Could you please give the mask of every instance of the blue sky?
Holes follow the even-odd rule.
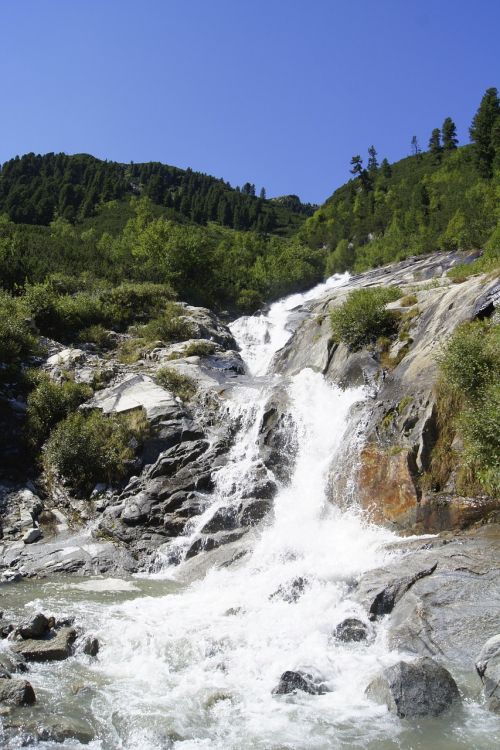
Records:
[[[416,0],[172,0],[4,0],[0,3],[2,107],[0,133],[0,162],[24,152],[85,152],[122,162],[154,160],[210,173],[240,185],[247,181],[266,187],[269,196],[295,192],[304,200],[320,202],[349,177],[349,158],[374,144],[380,156],[395,160],[407,155],[413,133],[426,146],[431,131],[449,115],[456,121],[461,143],[468,141],[468,125],[487,86],[500,86],[500,2],[496,0]]]

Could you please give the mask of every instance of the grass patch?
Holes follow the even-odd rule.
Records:
[[[200,357],[213,355],[217,350],[217,346],[215,343],[205,340],[199,340],[189,344],[184,351],[183,356],[187,357],[194,356],[200,356]]]
[[[188,401],[192,399],[196,393],[197,389],[196,383],[194,379],[173,369],[163,367],[158,370],[156,374],[156,380],[158,384],[168,390],[183,401]]]

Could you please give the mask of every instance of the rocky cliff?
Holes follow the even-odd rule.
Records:
[[[366,422],[358,472],[357,499],[375,522],[388,524],[399,530],[416,531],[437,531],[465,527],[499,509],[498,499],[487,497],[461,497],[456,493],[452,475],[443,491],[438,493],[423,490],[421,479],[428,470],[433,448],[439,435],[436,410],[436,386],[438,375],[436,355],[459,323],[493,315],[500,302],[500,284],[497,278],[485,275],[475,276],[460,284],[454,284],[446,276],[446,272],[458,259],[451,253],[414,258],[353,277],[343,286],[296,311],[296,331],[284,348],[277,354],[274,364],[276,371],[291,375],[306,367],[321,371],[327,379],[343,386],[368,385],[371,391],[370,405],[363,417]],[[404,333],[385,350],[375,345],[351,353],[346,344],[333,344],[329,311],[343,303],[351,290],[382,285],[397,285],[405,296],[388,306],[401,315]]]

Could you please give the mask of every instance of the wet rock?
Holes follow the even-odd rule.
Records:
[[[21,731],[23,736],[31,743],[46,742],[62,744],[74,740],[82,744],[89,744],[94,738],[94,733],[91,726],[86,720],[54,714],[44,714],[35,718],[25,718],[17,716],[9,717],[4,720],[4,729],[11,734]]]
[[[202,530],[202,533],[207,534],[216,533],[222,531],[233,530],[237,525],[236,509],[229,507],[222,507],[217,510],[209,521],[205,525]]]
[[[50,621],[43,613],[37,613],[36,615],[20,624],[16,631],[23,639],[37,639],[42,638],[47,635],[50,629],[53,625],[53,617]]]
[[[27,671],[27,666],[22,658],[22,657],[7,651],[2,651],[0,654],[0,672],[10,675],[15,672],[19,672],[23,673]]]
[[[36,701],[35,693],[30,683],[19,678],[15,678],[4,676],[0,676],[0,705],[19,706],[24,706],[33,705]]]
[[[195,540],[188,550],[185,556],[187,561],[201,552],[209,552],[223,545],[230,544],[240,539],[244,533],[243,531],[236,531],[232,532],[222,532],[216,535],[204,537],[201,537]]]
[[[280,680],[277,686],[273,689],[272,694],[277,695],[292,694],[299,691],[314,695],[322,695],[329,691],[322,682],[317,681],[313,675],[309,673],[301,671],[285,671],[281,676]]]
[[[490,710],[496,714],[500,714],[500,634],[494,636],[486,641],[481,650],[476,660],[476,669],[483,684],[483,689],[487,705]]]
[[[295,603],[304,593],[309,584],[306,578],[301,577],[297,577],[286,583],[279,586],[275,592],[271,594],[269,598],[272,599],[278,598],[289,603]]]
[[[367,639],[368,635],[368,626],[360,620],[356,618],[348,618],[338,624],[334,632],[334,637],[343,642],[359,642]]]
[[[47,636],[42,639],[29,639],[18,642],[12,642],[11,647],[12,651],[23,656],[27,661],[32,662],[58,661],[66,659],[72,654],[73,650],[72,646],[76,638],[76,631],[72,628],[61,628],[59,631],[51,630]]]
[[[90,637],[86,639],[83,650],[85,654],[92,657],[96,657],[99,651],[99,642],[97,638]]]
[[[430,575],[436,570],[437,562],[430,567],[414,574],[397,580],[382,589],[374,598],[369,609],[369,618],[374,621],[377,617],[391,613],[395,605],[412,586],[419,580]]]
[[[247,501],[240,506],[239,514],[239,523],[244,527],[256,525],[268,514],[272,507],[272,502],[269,500],[261,499],[259,500]]]
[[[460,700],[458,688],[453,678],[446,669],[433,660],[427,657],[422,657],[413,662],[407,662],[401,661],[394,665],[385,669],[371,682],[366,691],[368,697],[375,701],[386,705],[391,713],[395,714],[400,718],[412,718],[424,716],[438,716]]]

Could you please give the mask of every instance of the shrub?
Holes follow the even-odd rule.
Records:
[[[182,307],[174,302],[169,302],[164,308],[161,314],[141,328],[139,332],[142,337],[149,341],[156,340],[160,340],[165,343],[173,343],[185,340],[191,338],[194,332],[193,326],[187,319]]]
[[[377,338],[392,335],[397,330],[397,316],[391,311],[387,310],[385,306],[388,302],[396,300],[402,296],[401,290],[397,287],[378,287],[355,290],[351,292],[343,304],[331,312],[331,323],[334,341],[345,343],[350,349],[356,351],[368,344],[375,342]]]
[[[80,406],[79,405],[92,396],[92,390],[88,385],[76,383],[70,380],[60,384],[51,381],[46,374],[42,373],[37,376],[38,383],[27,399],[27,415],[26,429],[27,441],[32,448],[39,448],[48,436],[54,425]]]
[[[416,304],[418,300],[415,294],[409,294],[401,298],[400,302],[401,306],[406,307],[412,306]]]
[[[104,302],[104,313],[107,324],[113,328],[121,330],[135,321],[146,320],[154,315],[158,315],[163,307],[169,303],[175,296],[173,289],[167,284],[158,284],[146,282],[140,283],[126,282],[108,290]]]
[[[39,353],[38,339],[33,332],[31,323],[28,316],[28,311],[22,300],[13,297],[5,291],[0,289],[0,382],[8,380],[28,357]]]
[[[468,405],[461,414],[459,420],[459,426],[463,436],[465,457],[466,461],[476,467],[476,473],[479,481],[486,491],[494,496],[500,494],[500,384],[496,382],[488,386],[477,403]]]
[[[101,349],[109,349],[113,347],[113,340],[108,331],[100,324],[96,324],[81,330],[78,337],[80,342],[89,343],[93,343]]]
[[[187,346],[184,352],[184,356],[188,357],[193,356],[200,356],[200,357],[213,355],[217,350],[217,346],[215,343],[205,340],[201,340],[193,342]]]
[[[173,369],[163,367],[158,370],[156,374],[156,379],[158,384],[170,391],[177,396],[183,401],[188,401],[195,395],[197,388],[194,379]]]
[[[48,469],[53,467],[80,493],[88,493],[97,483],[105,481],[110,483],[119,481],[125,477],[129,470],[129,463],[135,454],[131,446],[132,437],[139,443],[144,435],[144,423],[136,416],[105,416],[99,411],[94,411],[89,414],[78,411],[68,416],[55,427],[47,443],[45,454],[45,464]]]
[[[449,385],[463,392],[466,397],[471,398],[476,396],[492,377],[500,362],[498,326],[492,327],[490,321],[475,321],[459,325],[438,357],[440,368]]]

